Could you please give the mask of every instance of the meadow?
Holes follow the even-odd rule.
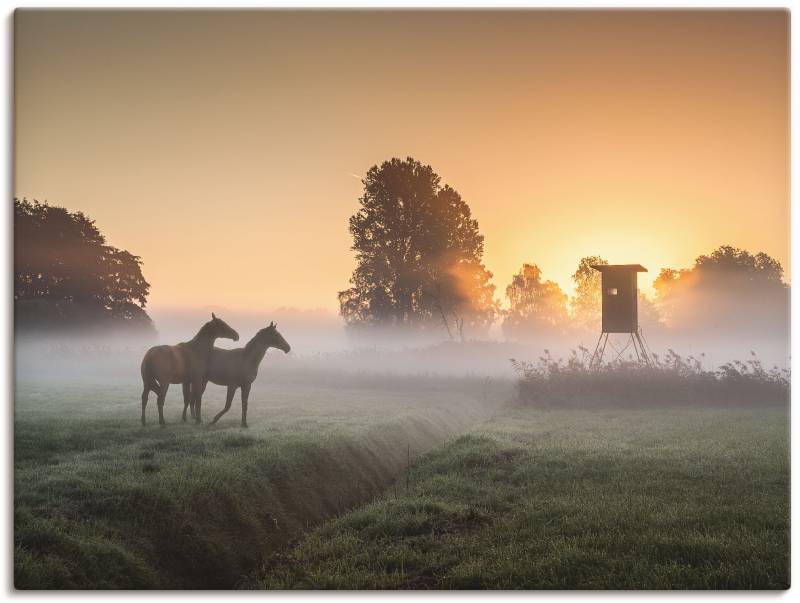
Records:
[[[15,415],[14,535],[15,588],[233,588],[270,554],[315,525],[380,495],[414,458],[488,417],[510,390],[509,383],[462,379],[368,377],[333,375],[279,382],[259,377],[250,399],[249,429],[240,429],[239,400],[215,427],[180,423],[180,388],[172,387],[165,408],[168,426],[158,427],[154,399],[149,404],[149,426],[139,425],[139,392],[134,375],[127,379],[78,376],[73,380],[40,382],[19,379],[16,386]],[[224,389],[210,386],[203,403],[206,421],[224,405]]]
[[[381,499],[325,523],[288,551],[276,555],[244,584],[249,588],[288,589],[784,589],[789,587],[789,432],[785,409],[668,409],[545,410],[522,408],[492,419],[415,462],[408,479]]]
[[[684,362],[642,370],[619,364],[597,373],[576,362],[518,363],[520,379],[362,373],[269,367],[252,387],[248,429],[239,428],[239,402],[213,427],[181,423],[180,388],[172,387],[166,403],[167,427],[157,426],[155,400],[150,402],[147,427],[139,426],[139,386],[135,372],[110,369],[133,366],[133,352],[119,357],[104,351],[109,363],[74,363],[42,372],[18,370],[15,397],[15,586],[19,589],[77,588],[418,589],[507,589],[678,588],[781,589],[789,586],[789,463],[788,382],[783,374],[762,370],[756,361],[712,375]],[[223,405],[224,389],[209,385],[203,404],[206,421]]]

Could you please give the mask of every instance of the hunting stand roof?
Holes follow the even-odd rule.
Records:
[[[647,272],[648,270],[639,264],[619,264],[615,265],[607,264],[600,264],[598,265],[591,265],[592,268],[597,270],[601,272],[608,269],[621,269],[619,270],[627,269],[631,271],[640,272]]]

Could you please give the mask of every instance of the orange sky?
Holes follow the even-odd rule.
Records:
[[[253,310],[283,306],[336,308],[336,291],[345,288],[354,264],[346,225],[362,189],[358,177],[386,158],[412,156],[430,165],[468,201],[486,239],[485,261],[501,293],[522,262],[533,262],[570,292],[570,276],[582,255],[601,254],[613,263],[641,263],[651,270],[639,278],[645,290],[661,267],[689,267],[694,257],[724,243],[770,253],[789,268],[789,168],[788,11],[651,11],[296,12],[20,11],[15,18],[15,194],[85,211],[94,218],[111,243],[142,256],[153,307],[209,304]]]

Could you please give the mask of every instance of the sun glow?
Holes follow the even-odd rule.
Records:
[[[270,12],[184,15],[175,20],[154,12],[105,11],[92,12],[28,11],[16,15],[15,194],[88,212],[113,244],[141,256],[153,306],[217,306],[251,309],[280,306],[337,308],[336,292],[346,288],[354,265],[347,220],[357,209],[362,177],[370,167],[392,157],[412,156],[429,165],[468,202],[485,238],[485,259],[500,297],[524,262],[539,264],[544,277],[572,293],[571,276],[582,256],[599,255],[614,263],[642,263],[640,289],[649,294],[661,267],[688,268],[696,257],[724,243],[772,255],[789,271],[788,104],[788,13],[784,11],[477,12]],[[415,31],[415,45],[407,46],[407,31]]]

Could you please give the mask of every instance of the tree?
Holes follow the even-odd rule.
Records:
[[[719,277],[732,276],[753,282],[778,284],[782,284],[783,268],[779,262],[765,253],[760,252],[754,255],[747,251],[723,244],[709,255],[698,256],[695,261],[695,269],[707,276],[714,276]]]
[[[675,329],[736,335],[749,331],[761,335],[785,335],[788,330],[788,287],[783,281],[783,268],[777,260],[762,252],[756,254],[724,244],[708,255],[699,255],[691,269],[662,269],[654,284],[657,293],[656,304],[667,325]]]
[[[655,301],[640,291],[637,293],[637,306],[638,324],[646,333],[651,333],[664,327],[663,320]]]
[[[682,278],[689,275],[690,270],[678,270],[667,268],[662,268],[659,274],[653,283],[653,287],[656,292],[656,299],[654,303],[665,325],[669,326],[675,324],[675,318],[673,315],[675,308],[674,300],[676,291]]]
[[[140,257],[108,245],[93,221],[81,212],[69,212],[66,208],[14,198],[15,257],[14,261],[15,324],[22,329],[45,328],[79,328],[124,325],[153,330],[152,322],[144,310],[150,286],[142,275]]]
[[[458,252],[446,251],[434,263],[433,268],[423,287],[423,304],[429,304],[434,321],[438,320],[445,329],[450,339],[465,339],[465,325],[474,331],[485,332],[493,322],[498,311],[498,305],[494,298],[495,287],[491,282],[492,274],[478,261],[470,261]]]
[[[394,158],[369,170],[363,181],[364,187],[359,210],[348,221],[357,263],[350,280],[351,287],[339,293],[340,313],[350,327],[400,327],[419,328],[444,327],[453,339],[458,333],[463,337],[464,327],[486,329],[494,319],[497,309],[490,273],[482,263],[483,238],[468,206],[455,190],[444,184],[431,167],[410,158],[403,160]]]
[[[571,301],[571,306],[573,323],[580,329],[592,331],[599,331],[601,320],[601,307],[602,303],[601,290],[601,273],[591,267],[594,265],[608,265],[607,261],[599,256],[587,256],[580,260],[578,267],[572,277],[575,284],[575,294]]]
[[[523,339],[540,335],[562,333],[568,322],[567,297],[555,281],[541,281],[541,271],[536,264],[523,264],[522,268],[512,279],[506,290],[506,296],[509,302],[509,309],[504,319],[502,327],[506,337]]]

